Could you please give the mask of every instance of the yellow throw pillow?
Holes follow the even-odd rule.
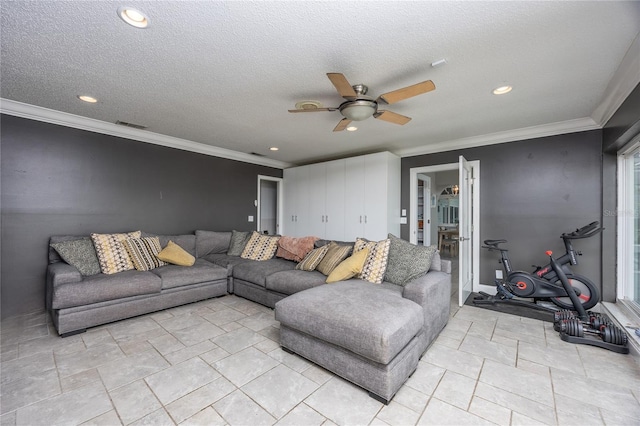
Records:
[[[165,248],[161,252],[156,255],[157,258],[165,262],[181,266],[192,266],[195,262],[195,257],[186,251],[181,247],[177,244],[170,240]]]
[[[361,272],[365,262],[369,254],[369,249],[364,248],[343,261],[335,268],[333,270],[327,278],[325,283],[332,283],[349,279],[357,275]]]

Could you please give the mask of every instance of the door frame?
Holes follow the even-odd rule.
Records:
[[[283,222],[283,214],[284,216],[283,208],[284,204],[283,183],[283,178],[279,178],[265,175],[258,175],[257,186],[257,195],[256,206],[257,210],[256,217],[256,231],[261,233],[260,225],[261,221],[261,181],[273,181],[277,183],[277,188],[276,192],[277,196],[277,206],[276,229],[276,233],[280,235]]]
[[[474,225],[472,231],[473,238],[472,255],[472,286],[474,292],[485,291],[495,292],[495,287],[485,286],[481,286],[479,281],[480,273],[480,166],[480,160],[467,161],[472,167],[474,180],[473,205],[472,217]],[[459,162],[410,168],[410,209],[409,213],[410,235],[410,243],[417,244],[417,174],[434,173],[453,170],[459,170]]]

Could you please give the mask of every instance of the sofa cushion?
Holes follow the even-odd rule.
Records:
[[[227,276],[227,270],[223,267],[215,265],[203,259],[197,259],[193,265],[188,267],[175,265],[169,265],[154,269],[152,272],[162,279],[162,288],[165,289],[219,280],[226,280]]]
[[[233,256],[240,256],[252,235],[251,231],[244,232],[232,230],[229,246],[227,252],[228,255]]]
[[[157,255],[161,250],[160,243],[158,237],[145,237],[141,238],[131,238],[120,242],[127,252],[136,270],[141,271],[147,271],[167,264],[158,258]]]
[[[233,267],[241,263],[247,262],[251,262],[251,260],[245,259],[238,256],[230,256],[227,254],[222,253],[220,254],[212,254],[206,255],[203,259],[222,267],[227,268],[228,272],[228,276],[231,276],[233,271]]]
[[[276,272],[266,277],[265,288],[269,290],[283,294],[290,295],[314,287],[325,284],[326,276],[317,271],[306,271],[294,269],[296,270],[291,270]]]
[[[351,280],[330,285],[323,285],[294,294],[276,303],[276,319],[288,327],[341,347],[378,363],[387,364],[422,330],[424,322],[423,312],[419,305],[403,297],[397,292],[378,285],[359,280]]]
[[[329,275],[326,279],[326,283],[333,283],[349,279],[361,273],[366,260],[367,260],[369,253],[369,249],[365,248],[360,250],[340,263]]]
[[[328,250],[327,252],[319,264],[317,265],[316,270],[328,276],[334,268],[350,255],[352,251],[351,246],[346,246],[340,245],[332,241],[328,246]]]
[[[84,276],[94,275],[101,272],[100,266],[92,240],[88,237],[85,237],[75,240],[55,242],[50,244],[58,253],[65,262],[75,267]]]
[[[201,230],[195,230],[196,242],[196,257],[203,257],[209,254],[217,254],[226,253],[229,247],[232,233],[230,232],[220,232]]]
[[[295,269],[305,271],[314,271],[318,265],[322,260],[326,254],[330,246],[326,245],[321,247],[314,249],[308,253],[302,261],[296,265]]]
[[[92,233],[91,238],[94,244],[99,261],[101,270],[103,274],[112,274],[128,270],[134,269],[134,266],[128,254],[120,242],[129,238],[140,238],[141,232],[136,230],[135,232],[112,234],[100,234]]]
[[[161,279],[151,272],[131,270],[109,275],[103,274],[98,274],[86,277],[80,282],[61,284],[54,287],[52,302],[52,309],[59,309],[85,305],[139,295],[159,293],[161,289]]]
[[[295,267],[295,263],[282,259],[275,258],[264,261],[249,261],[237,264],[233,268],[233,275],[234,279],[240,279],[260,286],[265,288],[266,282],[266,278],[273,273],[288,270],[293,270]]]
[[[385,272],[387,267],[390,243],[389,239],[383,240],[378,242],[374,242],[358,238],[356,241],[354,248],[354,253],[365,248],[369,248],[369,253],[361,272],[358,276],[358,278],[377,284],[381,284],[384,279]]]
[[[165,248],[160,251],[156,256],[159,259],[167,263],[182,266],[192,266],[195,262],[195,257],[182,248],[182,247],[170,240],[169,240]]]
[[[246,245],[241,255],[244,258],[259,261],[264,261],[273,258],[278,247],[279,236],[274,236],[264,235],[254,231]]]
[[[319,237],[310,236],[298,238],[283,236],[278,240],[278,248],[276,253],[276,257],[279,257],[297,262],[302,261],[309,252],[314,249],[314,243]]]
[[[436,245],[428,246],[420,246],[413,244],[389,234],[390,243],[388,264],[385,274],[385,281],[391,282],[395,284],[403,286],[412,280],[426,274],[429,270],[434,256],[437,250]]]

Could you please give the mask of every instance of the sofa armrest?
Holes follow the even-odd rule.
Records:
[[[82,281],[82,276],[77,268],[64,262],[54,262],[56,263],[49,264],[47,268],[46,281],[46,308],[51,310],[54,288],[58,286],[58,285]]]
[[[439,271],[430,271],[425,275],[413,280],[406,285],[403,290],[403,297],[416,303],[422,307],[424,315],[424,328],[427,335],[425,340],[430,343],[444,327],[448,321],[450,310],[451,288],[451,274]]]
[[[441,260],[441,268],[440,270],[445,273],[450,274],[452,273],[452,261],[450,260]]]

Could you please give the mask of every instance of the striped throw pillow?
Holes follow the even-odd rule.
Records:
[[[328,244],[328,250],[326,254],[316,268],[321,273],[328,276],[338,264],[340,264],[343,260],[347,258],[352,251],[352,246],[348,245],[349,246],[339,245],[333,241]]]
[[[157,257],[161,250],[160,242],[158,237],[145,237],[143,238],[137,238],[127,239],[121,242],[122,245],[128,254],[136,270],[141,271],[147,271],[162,266],[167,265],[168,264]]]
[[[301,262],[297,264],[295,269],[300,270],[307,271],[311,271],[315,270],[318,265],[322,260],[326,254],[330,246],[326,245],[321,247],[314,249],[308,253],[305,257]]]

